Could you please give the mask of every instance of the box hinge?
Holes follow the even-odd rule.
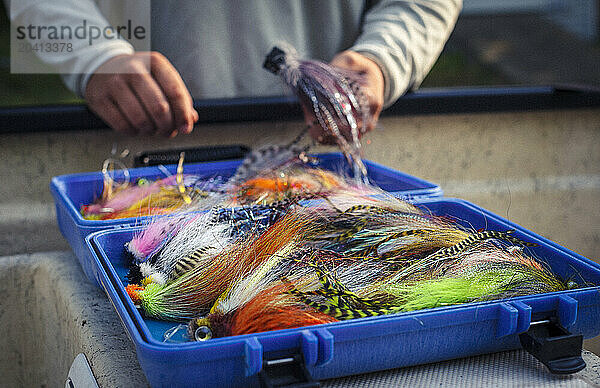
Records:
[[[269,360],[264,360],[262,368],[259,376],[261,387],[267,388],[284,387],[304,388],[321,387],[318,381],[313,380],[306,367],[304,359],[301,354],[295,354],[288,357]]]
[[[578,372],[585,368],[586,364],[581,356],[583,341],[583,336],[572,334],[559,323],[555,317],[549,319],[533,322],[531,322],[529,330],[519,335],[520,342],[523,348],[546,366],[551,373],[564,375]]]

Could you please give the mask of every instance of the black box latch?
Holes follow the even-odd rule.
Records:
[[[585,361],[581,357],[583,341],[583,336],[572,334],[558,323],[554,317],[543,321],[536,322],[532,322],[529,330],[519,335],[520,342],[523,348],[546,366],[551,373],[563,375],[575,373],[580,371],[586,367]]]
[[[313,380],[306,368],[302,355],[297,354],[289,357],[264,361],[262,369],[259,375],[261,386],[267,388],[283,387],[308,388],[321,387],[318,381]]]

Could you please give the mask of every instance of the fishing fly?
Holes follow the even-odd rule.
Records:
[[[353,167],[355,179],[367,182],[367,171],[361,157],[361,148],[360,137],[372,119],[367,98],[362,90],[362,78],[360,74],[332,66],[320,61],[301,59],[295,49],[288,45],[282,45],[273,48],[266,58],[263,67],[269,71],[279,76],[295,93],[304,109],[314,115],[318,123],[325,132],[333,137],[344,154]]]

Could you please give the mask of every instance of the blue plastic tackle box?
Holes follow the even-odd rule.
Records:
[[[109,220],[85,220],[80,213],[81,206],[90,204],[101,195],[103,184],[103,176],[101,172],[64,175],[53,178],[50,184],[51,192],[54,198],[58,223],[61,232],[72,248],[89,280],[99,285],[92,263],[92,258],[85,244],[85,237],[94,232],[102,230],[119,228],[143,223],[146,217]],[[411,176],[370,161],[364,161],[367,167],[370,181],[384,190],[405,199],[411,199],[442,196],[443,192],[439,186],[416,177]],[[195,174],[208,179],[219,176],[227,178],[233,175],[240,164],[242,160],[186,164],[184,172],[188,174]],[[351,175],[344,157],[341,153],[316,154],[318,162],[317,166],[333,171],[342,172]],[[140,178],[156,179],[165,177],[164,169],[156,167],[128,169],[131,180]],[[171,175],[176,173],[176,165],[166,165],[166,169]],[[123,178],[123,171],[115,171],[115,179]]]
[[[309,327],[214,339],[204,342],[171,343],[162,341],[164,332],[177,324],[144,318],[136,309],[125,291],[127,269],[123,255],[123,246],[138,229],[134,227],[101,231],[88,236],[85,241],[93,255],[89,268],[99,280],[114,306],[136,348],[140,364],[151,386],[258,386],[264,365],[275,365],[282,360],[298,360],[314,379],[325,379],[519,348],[519,335],[547,321],[557,322],[572,333],[590,338],[600,334],[600,286],[592,286],[559,292],[527,296],[495,301],[474,303],[382,316],[356,319]],[[515,229],[515,237],[539,244],[536,248],[527,248],[530,253],[545,260],[557,275],[584,284],[600,284],[600,265],[591,261],[544,238],[466,201],[446,198],[430,198],[414,201],[418,205],[436,214],[451,217],[468,227],[502,231]]]

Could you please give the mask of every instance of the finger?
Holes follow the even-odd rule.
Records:
[[[113,100],[132,127],[136,129],[139,133],[146,134],[153,134],[155,130],[154,125],[149,115],[145,110],[140,101],[133,91],[126,82],[121,82],[115,93],[111,93]]]
[[[321,144],[328,145],[332,145],[336,144],[336,138],[332,134],[328,133],[321,127],[319,123],[315,121],[312,125],[308,127],[308,131],[311,137]]]
[[[163,92],[166,96],[170,104],[172,112],[174,125],[172,129],[184,133],[190,133],[193,128],[193,124],[198,114],[194,115],[193,103],[191,96],[177,71],[168,60],[161,55],[157,54],[152,56],[151,67],[152,74]]]
[[[336,138],[329,132],[324,129],[316,118],[314,113],[310,111],[305,104],[301,104],[302,109],[304,114],[305,121],[308,127],[308,131],[311,137],[321,144],[328,145],[332,145],[336,144]]]
[[[106,124],[117,132],[118,132],[134,136],[138,133],[131,125],[112,100],[107,98],[100,103],[89,106]]]
[[[346,51],[341,53],[340,53],[333,58],[330,63],[332,65],[343,69],[355,71],[359,72],[364,70],[360,65],[360,64],[353,55]]]
[[[318,125],[313,125],[309,127],[308,126],[308,131],[311,137],[320,143],[322,142],[325,137],[325,134],[322,128]]]
[[[367,97],[368,97],[369,109],[369,114],[370,116],[366,124],[365,128],[366,132],[373,130],[375,126],[378,121],[379,116],[381,112],[381,103],[377,99],[372,96],[372,93],[369,93]]]
[[[174,127],[172,113],[168,100],[155,80],[147,73],[143,74],[133,74],[129,75],[127,82],[149,116],[153,123],[157,133],[163,134],[172,131]]]

